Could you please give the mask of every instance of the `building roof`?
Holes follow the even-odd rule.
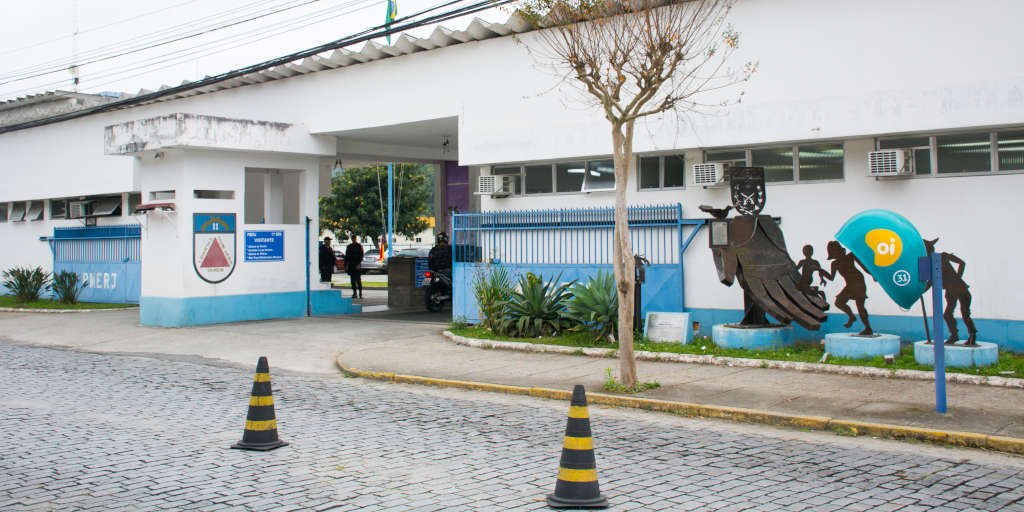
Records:
[[[338,47],[315,53],[299,52],[294,60],[283,60],[290,56],[215,76],[208,76],[195,81],[184,81],[177,86],[163,85],[155,90],[140,89],[136,94],[125,94],[115,101],[100,105],[88,105],[76,111],[46,118],[0,127],[0,133],[33,127],[103,112],[204,94],[333,69],[436,49],[474,41],[479,41],[529,31],[534,27],[515,13],[503,23],[490,23],[475,17],[464,30],[454,31],[437,25],[428,38],[418,38],[403,33],[390,47],[371,40],[384,34],[379,32],[349,42],[339,43]],[[60,99],[62,95],[79,94],[60,91],[53,91],[18,98],[0,103],[0,108],[13,108],[48,99]],[[344,47],[360,43],[366,42],[359,51],[348,50]],[[401,31],[403,27],[395,27],[394,31]]]

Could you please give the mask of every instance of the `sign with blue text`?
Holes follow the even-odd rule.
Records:
[[[199,277],[205,281],[214,284],[224,281],[232,274],[236,261],[236,213],[193,213],[194,232],[193,249],[193,257],[194,267]]]
[[[245,261],[250,262],[284,261],[284,231],[280,230],[273,231],[245,231],[244,241],[245,243]]]
[[[856,256],[887,294],[902,308],[909,309],[920,297],[925,290],[925,284],[918,279],[918,259],[927,255],[923,239],[912,223],[901,215],[887,210],[876,209],[859,213],[849,219],[836,235],[836,239]]]
[[[429,285],[429,280],[426,276],[426,272],[429,271],[429,258],[415,258],[414,271],[415,277],[414,279],[415,287],[420,288],[425,287]]]

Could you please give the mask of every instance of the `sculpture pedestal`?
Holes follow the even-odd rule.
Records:
[[[888,355],[898,355],[900,351],[900,337],[890,334],[878,334],[871,336],[861,336],[854,333],[832,333],[825,336],[825,350],[830,356],[857,359],[868,359]]]
[[[790,326],[779,326],[744,328],[732,326],[728,324],[713,325],[712,334],[713,342],[720,347],[725,348],[756,350],[764,350],[784,348],[795,344],[794,328]]]
[[[960,345],[944,345],[944,359],[946,367],[966,368],[988,366],[996,363],[998,359],[998,346],[994,343],[978,341],[976,347]],[[915,360],[919,365],[934,366],[934,347],[926,341],[919,341],[914,344],[914,352]]]

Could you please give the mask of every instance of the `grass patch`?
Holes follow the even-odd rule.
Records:
[[[13,296],[7,295],[5,296],[0,296],[0,307],[9,308],[38,309],[58,309],[81,310],[108,309],[115,309],[134,308],[139,306],[135,304],[121,304],[81,302],[74,304],[64,304],[54,300],[42,299],[26,303],[21,303]]]
[[[662,352],[756,359],[819,363],[825,348],[819,343],[801,343],[779,350],[756,351],[718,347],[708,337],[697,337],[689,344],[654,342],[642,337],[636,337],[633,348],[638,351]],[[526,339],[498,336],[483,328],[476,326],[471,326],[461,329],[452,329],[455,334],[472,338],[566,346],[618,349],[618,345],[604,340],[595,342],[583,333],[569,333],[559,336]],[[1024,356],[1001,350],[996,364],[983,368],[946,368],[947,373],[959,373],[1016,378],[1024,378]],[[882,356],[867,360],[830,357],[825,364],[884,368],[892,370],[902,369],[932,371],[932,367],[917,364],[914,359],[912,345],[906,344],[901,346],[901,354],[896,357],[894,364],[886,364]],[[763,363],[761,367],[767,367],[767,363]]]
[[[606,368],[606,372],[607,378],[603,385],[604,389],[609,392],[628,393],[636,393],[660,387],[660,383],[656,381],[638,383],[635,387],[631,388],[625,386],[616,379],[613,374],[611,368]]]

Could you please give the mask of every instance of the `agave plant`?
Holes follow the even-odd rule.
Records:
[[[77,304],[79,296],[84,287],[87,286],[87,280],[81,279],[78,274],[73,272],[61,271],[53,276],[53,281],[51,287],[59,302],[65,304]]]
[[[507,304],[511,297],[512,290],[511,283],[512,277],[508,268],[500,265],[494,266],[489,265],[479,270],[474,277],[473,284],[473,293],[481,314],[481,325],[493,331],[497,330],[499,322],[504,318]]]
[[[505,335],[520,337],[529,337],[548,336],[557,334],[571,326],[571,321],[564,316],[566,302],[570,296],[568,289],[572,283],[557,284],[561,275],[545,283],[542,277],[528,273],[519,280],[516,290],[511,291],[511,297],[506,303],[506,314],[499,324],[499,332]]]
[[[24,303],[31,302],[39,300],[40,294],[44,291],[49,289],[50,278],[50,274],[39,267],[33,269],[26,267],[15,267],[3,272],[3,280],[2,284],[14,295],[19,302]]]
[[[604,340],[609,334],[617,332],[618,316],[618,304],[614,276],[610,273],[602,271],[585,284],[577,283],[569,290],[574,296],[566,302],[566,316],[579,323],[578,329],[588,330],[594,334],[594,341]]]

